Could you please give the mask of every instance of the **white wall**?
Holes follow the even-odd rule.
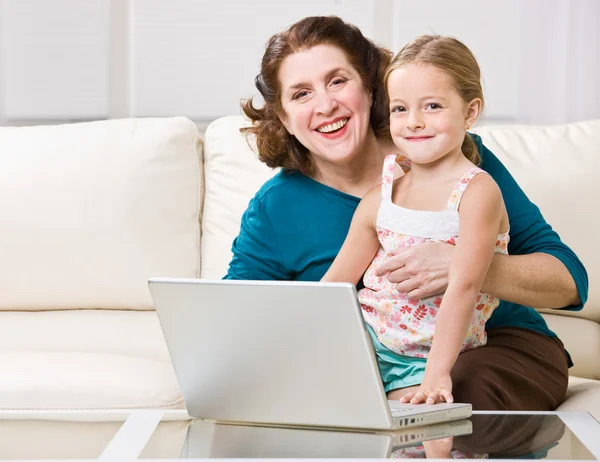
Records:
[[[109,62],[108,47],[109,33],[108,0],[96,0],[83,2],[79,0],[0,0],[0,113],[6,119],[58,119],[62,118],[73,119],[106,117],[108,110],[109,93],[107,71]]]
[[[487,103],[487,122],[558,123],[600,117],[600,34],[598,30],[600,3],[596,0],[506,0],[502,2],[487,0],[422,0],[415,2],[396,0],[304,0],[297,2],[272,0],[0,0],[0,124],[19,124],[118,117],[185,115],[200,122],[207,122],[219,116],[239,113],[239,99],[255,94],[253,83],[267,38],[301,17],[309,15],[335,14],[358,25],[366,35],[396,51],[406,42],[422,32],[454,35],[472,48],[482,67]]]

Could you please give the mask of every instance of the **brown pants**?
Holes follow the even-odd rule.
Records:
[[[471,403],[474,410],[530,410],[534,411],[553,410],[564,400],[568,383],[568,366],[567,357],[561,340],[527,329],[513,327],[489,329],[487,345],[460,354],[452,370],[453,394],[455,402],[464,402]]]

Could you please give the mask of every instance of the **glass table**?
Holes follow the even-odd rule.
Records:
[[[501,459],[600,460],[600,424],[591,415],[581,412],[476,412],[468,419],[424,427],[388,432],[376,432],[258,427],[217,423],[205,420],[191,421],[184,411],[139,410],[135,411],[72,412],[43,413],[32,411],[0,412],[0,460],[145,460],[149,461],[216,458],[357,458],[370,459],[393,458],[476,458]]]

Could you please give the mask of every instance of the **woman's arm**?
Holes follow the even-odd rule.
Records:
[[[449,272],[449,282],[436,317],[434,338],[428,358],[423,381],[416,395],[412,396],[411,402],[416,404],[420,402],[452,401],[450,372],[459,354],[468,331],[483,282],[494,255],[497,237],[500,231],[506,230],[507,223],[506,214],[500,191],[498,187],[490,176],[481,174],[471,180],[463,196],[459,210],[460,222],[459,236]],[[410,397],[406,395],[404,400]]]
[[[242,217],[239,235],[234,240],[232,246],[233,255],[225,279],[258,280],[289,280],[291,277],[285,267],[276,234],[273,229],[266,207],[261,198],[255,196],[250,202]]]
[[[563,308],[573,310],[581,309],[587,299],[588,279],[584,266],[572,250],[561,241],[558,235],[544,219],[537,206],[530,201],[504,166],[481,142],[481,138],[473,136],[483,158],[482,166],[494,179],[500,188],[509,218],[510,230],[509,256],[495,254],[483,286],[483,290],[503,300],[536,308]],[[445,292],[448,284],[448,272],[455,248],[451,245],[436,243],[425,243],[409,249],[390,258],[379,267],[378,276],[387,274],[390,282],[398,283],[397,290],[407,293],[409,298],[421,298]]]
[[[320,281],[326,282],[350,282],[356,286],[373,259],[380,245],[375,225],[381,196],[381,188],[374,188],[365,195],[359,204],[355,212],[346,238],[337,256],[327,272]]]

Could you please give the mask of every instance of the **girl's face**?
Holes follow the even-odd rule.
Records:
[[[393,140],[397,147],[415,164],[430,164],[439,160],[449,154],[461,155],[461,146],[466,134],[466,127],[476,120],[479,113],[481,100],[477,99],[467,104],[458,93],[450,77],[444,72],[434,66],[423,64],[410,64],[392,71],[388,79],[388,92],[390,100],[390,129]]]
[[[366,90],[358,73],[339,48],[329,45],[318,45],[309,49],[297,52],[284,59],[279,70],[279,81],[282,89],[281,96],[283,112],[279,117],[289,133],[310,151],[317,166],[322,162],[340,164],[346,163],[359,153],[364,144],[370,129],[371,94]]]

